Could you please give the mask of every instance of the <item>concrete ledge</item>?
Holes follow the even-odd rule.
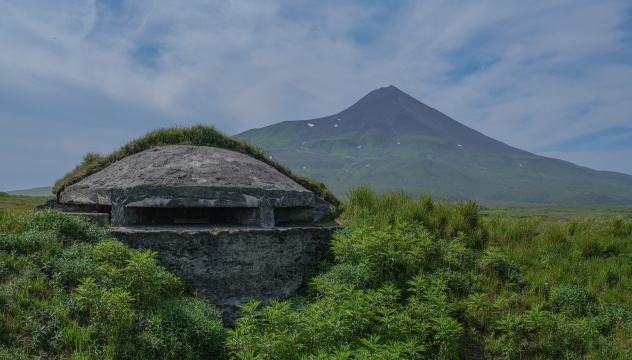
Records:
[[[274,299],[288,299],[303,283],[305,271],[315,266],[322,260],[335,227],[299,227],[264,229],[260,228],[230,227],[215,229],[199,226],[162,226],[158,227],[111,227],[112,234],[121,241],[133,247],[149,248],[158,253],[158,258],[177,275],[197,288],[200,297],[207,298],[220,309],[225,323],[232,323],[242,314],[239,305],[248,303],[250,299],[258,300],[265,304]]]

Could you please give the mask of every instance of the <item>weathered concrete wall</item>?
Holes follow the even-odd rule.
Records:
[[[301,227],[268,229],[254,228],[225,228],[218,231],[201,227],[168,227],[115,227],[111,228],[113,234],[121,241],[135,247],[150,248],[158,253],[158,258],[170,267],[171,271],[198,288],[199,296],[206,298],[218,306],[226,323],[233,323],[241,313],[238,305],[247,304],[250,299],[260,300],[265,304],[274,299],[286,299],[302,285],[305,271],[317,265],[322,259],[335,227]]]

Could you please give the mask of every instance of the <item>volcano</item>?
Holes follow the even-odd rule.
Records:
[[[348,108],[336,114],[311,120],[286,121],[237,134],[236,138],[248,140],[264,148],[273,157],[292,168],[294,172],[324,182],[340,196],[353,187],[367,183],[377,193],[393,190],[402,190],[416,196],[431,192],[435,198],[457,201],[475,200],[481,203],[500,204],[525,204],[632,206],[632,176],[613,172],[598,171],[556,159],[544,157],[516,148],[489,137],[424,104],[393,86],[389,86],[372,91]]]

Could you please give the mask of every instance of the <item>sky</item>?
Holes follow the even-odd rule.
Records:
[[[632,174],[632,4],[629,0],[459,1],[444,0],[406,1],[353,0],[339,1],[274,0],[178,1],[154,0],[0,0],[0,191],[49,186],[75,167],[88,152],[107,154],[154,129],[172,126],[211,125],[229,135],[283,121],[309,119],[331,115],[348,107],[375,88],[392,85],[471,128],[517,148],[596,169]]]

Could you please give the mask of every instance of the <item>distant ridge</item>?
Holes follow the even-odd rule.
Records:
[[[53,187],[37,187],[39,188],[34,188],[21,190],[5,191],[10,195],[35,196],[49,196],[51,197],[55,195],[52,192]]]
[[[339,195],[343,195],[351,187],[367,183],[377,192],[399,189],[417,195],[432,192],[435,197],[456,200],[477,200],[482,203],[632,206],[632,176],[618,173],[597,171],[561,160],[543,157],[507,145],[466,126],[415,99],[392,85],[372,91],[348,108],[336,114],[311,120],[286,121],[258,129],[253,129],[233,136],[260,145],[279,161],[291,167],[294,172],[324,182]]]

